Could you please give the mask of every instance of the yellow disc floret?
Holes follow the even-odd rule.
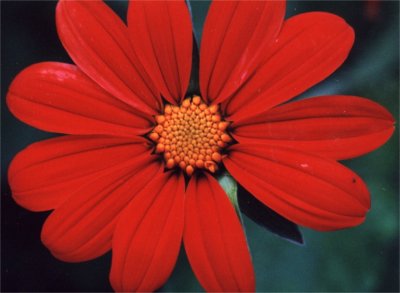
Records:
[[[156,143],[155,152],[163,155],[166,163],[166,168],[170,169],[178,167],[185,171],[187,175],[191,176],[196,169],[205,169],[213,173],[218,170],[218,164],[222,159],[221,150],[227,146],[233,139],[225,131],[230,122],[223,121],[217,105],[207,106],[198,95],[192,98],[187,98],[178,106],[167,104],[164,109],[164,114],[155,117],[157,124],[148,136],[153,141]]]

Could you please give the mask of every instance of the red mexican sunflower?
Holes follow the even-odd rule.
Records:
[[[190,14],[184,1],[146,2],[130,1],[127,26],[101,1],[64,1],[58,2],[56,13],[57,30],[63,45],[76,65],[48,62],[32,65],[20,73],[11,84],[7,98],[8,107],[16,117],[37,128],[66,135],[33,144],[16,156],[9,169],[9,182],[16,202],[26,208],[35,211],[53,210],[43,226],[41,239],[56,258],[70,262],[88,261],[112,250],[111,283],[115,291],[152,291],[162,286],[173,270],[182,242],[196,277],[206,291],[255,291],[255,282],[253,268],[244,233],[234,208],[215,177],[226,170],[258,200],[285,218],[299,225],[325,231],[355,226],[363,222],[370,205],[369,193],[363,181],[354,173],[337,162],[370,152],[386,142],[393,132],[393,117],[383,107],[367,99],[353,96],[326,96],[285,103],[327,77],[339,67],[346,58],[354,40],[353,29],[340,17],[322,12],[306,13],[284,20],[285,1],[215,2],[210,6],[204,27],[199,56],[199,70],[191,64],[195,49]],[[199,92],[188,91],[190,76],[198,76]]]

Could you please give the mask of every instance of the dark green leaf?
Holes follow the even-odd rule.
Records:
[[[295,243],[303,245],[304,241],[301,233],[297,225],[283,217],[278,214],[271,209],[266,206],[258,200],[243,188],[239,184],[238,189],[238,195],[237,197],[240,209],[244,214],[256,223],[260,225],[268,230],[273,233],[285,239]]]

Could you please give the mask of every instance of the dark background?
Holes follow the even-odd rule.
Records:
[[[302,228],[306,246],[299,246],[279,238],[245,218],[245,225],[256,273],[258,291],[399,291],[399,204],[398,131],[385,146],[370,154],[344,163],[353,169],[366,181],[372,195],[372,208],[364,224],[352,229],[328,233],[322,233]],[[2,140],[1,163],[2,178],[1,197],[1,291],[110,291],[108,276],[111,254],[106,255],[90,262],[71,264],[55,260],[40,241],[40,229],[48,213],[34,213],[23,209],[13,202],[7,182],[7,168],[13,156],[31,143],[52,136],[23,124],[11,115],[5,105],[5,96],[9,85],[15,75],[28,65],[43,61],[71,62],[57,37],[54,21],[55,1],[1,1],[1,136]],[[368,97],[384,105],[398,120],[399,72],[399,5],[397,1],[379,1],[378,6],[369,12],[367,1],[289,1],[287,16],[307,11],[327,11],[343,16],[356,30],[356,42],[348,60],[334,75],[302,96],[330,94],[350,94]],[[181,254],[171,279],[160,291],[198,291],[202,289],[194,277],[183,253]],[[197,35],[201,37],[201,28],[209,3],[192,1],[193,17]],[[114,1],[109,4],[124,18],[127,5],[126,1]]]

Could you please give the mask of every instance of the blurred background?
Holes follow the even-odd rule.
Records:
[[[300,246],[273,235],[244,216],[244,222],[255,268],[258,291],[286,292],[291,291],[350,291],[367,292],[399,291],[399,173],[398,130],[389,142],[377,151],[359,158],[342,162],[358,173],[366,182],[372,195],[372,208],[364,224],[353,229],[324,233],[301,228],[306,244]],[[9,85],[17,73],[31,64],[43,61],[71,62],[58,39],[54,22],[56,1],[1,1],[1,136],[2,140],[1,163],[2,178],[1,197],[1,291],[33,292],[38,291],[112,291],[108,279],[111,257],[110,253],[90,262],[71,264],[55,260],[40,241],[40,229],[48,213],[34,213],[23,209],[13,202],[7,182],[7,168],[14,155],[31,143],[53,136],[27,126],[12,116],[5,105],[5,96]],[[307,11],[327,11],[341,16],[356,29],[356,42],[348,59],[342,67],[329,78],[301,96],[308,96],[330,94],[349,94],[367,97],[385,106],[398,121],[399,83],[399,1],[288,1],[287,17]],[[182,252],[172,276],[160,291],[202,291],[191,270],[185,256]],[[191,1],[192,13],[197,38],[201,39],[202,27],[209,5],[208,1]],[[127,1],[109,1],[110,6],[125,20]]]

